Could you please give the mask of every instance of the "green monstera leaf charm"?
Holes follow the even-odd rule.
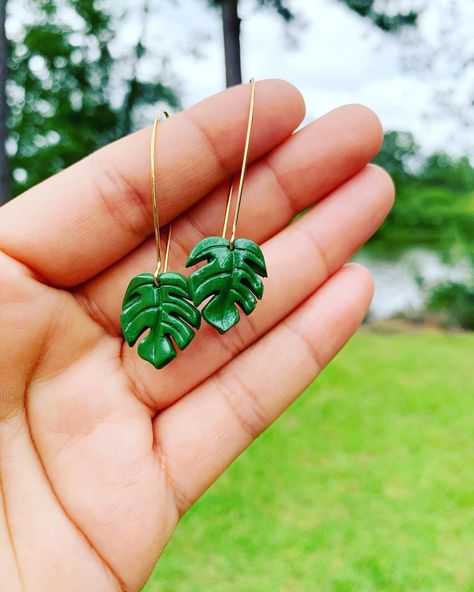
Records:
[[[124,298],[120,320],[123,334],[125,339],[129,345],[133,346],[141,335],[148,329],[148,333],[138,345],[138,355],[158,368],[162,368],[177,356],[174,343],[182,350],[188,346],[194,337],[194,330],[200,327],[200,314],[190,301],[191,297],[187,280],[183,275],[173,272],[167,272],[158,275],[158,285],[156,285],[152,274],[146,273],[137,276],[132,279],[128,287]]]
[[[197,306],[210,297],[202,312],[203,319],[223,334],[240,321],[240,315],[236,304],[248,315],[256,308],[257,299],[261,299],[263,294],[263,283],[259,276],[266,277],[267,273],[263,254],[259,246],[251,240],[245,239],[236,239],[231,247],[230,241],[220,237],[209,237],[199,242],[194,248],[187,259],[186,268],[203,261],[208,262],[190,275],[189,282],[194,303]]]

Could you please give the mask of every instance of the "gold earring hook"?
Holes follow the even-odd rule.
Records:
[[[230,180],[228,195],[225,214],[222,234],[222,238],[224,238],[225,239],[227,231],[228,221],[232,199],[233,191],[234,180],[234,176],[232,176]]]
[[[152,130],[150,148],[151,179],[152,193],[152,200],[153,218],[156,248],[156,267],[153,275],[155,284],[158,285],[158,277],[160,272],[162,260],[161,249],[161,244],[160,227],[157,204],[156,171],[155,157],[156,147],[156,141],[159,123],[170,116],[165,110],[161,110],[154,119]],[[167,272],[170,245],[172,229],[169,223],[167,241],[164,261],[163,272]]]
[[[232,249],[235,238],[238,220],[240,212],[244,183],[248,161],[248,155],[254,116],[255,102],[255,95],[256,85],[255,81],[252,77],[250,80],[251,92],[249,112],[243,159],[237,195],[236,204],[233,221],[230,242],[230,246]],[[234,178],[232,176],[230,183],[222,236],[224,239],[227,232],[227,228],[229,215],[233,192]]]

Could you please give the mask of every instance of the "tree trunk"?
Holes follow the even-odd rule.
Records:
[[[226,84],[228,87],[242,83],[240,44],[240,19],[238,15],[238,0],[222,0],[222,15],[224,42],[226,77]]]
[[[6,4],[7,0],[0,0],[0,205],[6,203],[10,196],[10,183],[8,157],[6,151],[6,142],[8,135],[7,120],[8,114],[8,110],[6,98],[6,86],[8,70],[7,60],[8,58],[8,46],[5,29],[6,11]]]

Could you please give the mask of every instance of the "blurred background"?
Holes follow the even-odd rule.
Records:
[[[146,589],[150,591],[406,591],[474,591],[474,447],[472,441],[474,422],[474,143],[474,1],[466,0],[133,0],[3,0],[0,4],[0,204],[103,145],[149,123],[160,106],[176,111],[243,79],[281,77],[297,85],[307,101],[307,121],[347,102],[362,102],[378,112],[385,129],[385,143],[376,161],[392,174],[397,190],[397,203],[381,230],[356,257],[376,276],[376,295],[365,325],[350,345],[280,421],[240,458],[231,469],[186,516]]]

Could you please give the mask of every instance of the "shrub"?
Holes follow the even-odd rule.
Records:
[[[457,326],[467,330],[474,331],[474,285],[467,285],[462,283],[452,282],[448,282],[434,287],[428,299],[428,309],[435,311],[439,311],[446,314],[449,324],[453,326]]]

